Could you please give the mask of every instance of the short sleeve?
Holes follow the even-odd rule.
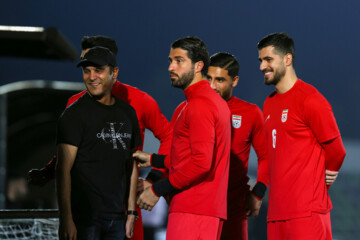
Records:
[[[64,143],[76,146],[80,147],[78,146],[80,145],[82,138],[82,134],[83,128],[79,118],[71,111],[65,110],[58,120],[57,129],[57,133],[56,144],[59,144]]]

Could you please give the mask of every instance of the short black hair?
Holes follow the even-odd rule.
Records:
[[[294,64],[295,56],[295,47],[294,40],[285,33],[283,32],[281,33],[274,33],[266,36],[259,42],[257,46],[258,50],[260,50],[266,47],[270,46],[274,46],[275,51],[283,56],[289,53],[292,55],[293,62]]]
[[[91,48],[98,46],[107,48],[116,55],[117,55],[118,51],[118,49],[116,41],[106,36],[98,35],[94,36],[84,36],[82,39],[81,44],[82,50],[88,49]]]
[[[197,63],[195,62],[201,61],[205,64],[204,65],[201,71],[203,77],[204,76],[205,77],[207,73],[209,65],[210,60],[209,57],[209,53],[207,48],[204,42],[199,38],[195,36],[190,36],[183,38],[179,39],[172,43],[171,48],[173,49],[180,48],[187,51],[187,56],[191,59],[192,63]]]
[[[210,66],[219,67],[228,71],[228,75],[232,77],[233,78],[237,76],[238,76],[240,67],[238,62],[234,56],[228,53],[224,52],[218,52],[220,53],[216,53],[210,57]]]

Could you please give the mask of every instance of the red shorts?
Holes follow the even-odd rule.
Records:
[[[208,216],[192,214],[190,213],[169,213],[166,237],[167,240],[219,240],[223,221],[220,218]]]
[[[240,240],[248,240],[248,234],[247,227],[248,227],[246,218],[244,218],[244,213],[240,211],[239,213],[232,216],[228,216],[228,220],[224,221],[222,230],[221,235],[221,240],[235,240],[233,239]]]
[[[313,212],[310,217],[297,218],[288,220],[280,221],[272,221],[268,222],[267,227],[267,234],[268,240],[280,240],[284,239],[289,240],[331,240],[332,238],[331,228],[330,213],[322,214]]]

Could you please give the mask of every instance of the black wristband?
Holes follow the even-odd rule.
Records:
[[[261,199],[264,197],[265,193],[267,188],[265,184],[261,182],[257,182],[252,190],[252,193],[257,197]]]
[[[135,219],[139,218],[138,217],[138,212],[135,210],[127,210],[126,213],[126,215],[135,215]]]
[[[155,154],[156,153],[152,154],[152,158],[151,162],[152,166],[156,167],[157,168],[166,168],[164,162],[165,159],[167,155],[163,155]]]
[[[164,173],[160,171],[155,169],[151,169],[150,173],[148,174],[147,179],[151,180],[154,183],[158,181],[162,178],[163,174]]]
[[[174,191],[178,190],[178,189],[172,186],[169,180],[169,178],[165,178],[153,184],[153,189],[156,195],[160,196],[164,196]]]

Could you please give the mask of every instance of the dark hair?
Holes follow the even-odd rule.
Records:
[[[293,63],[295,59],[295,47],[293,39],[290,37],[285,33],[274,33],[264,37],[258,44],[257,46],[258,50],[260,50],[266,47],[270,46],[274,46],[275,51],[280,54],[285,55],[289,53],[292,55]]]
[[[239,67],[240,67],[238,62],[234,56],[228,53],[224,52],[220,52],[215,54],[210,57],[210,66],[219,67],[228,71],[228,75],[232,77],[233,78],[237,76],[239,72]]]
[[[118,51],[118,47],[117,46],[116,41],[110,38],[105,36],[98,35],[96,36],[84,36],[82,39],[81,44],[82,50],[83,50],[94,47],[99,46],[107,48],[116,55],[117,55]]]
[[[179,39],[172,43],[171,48],[173,49],[180,48],[187,51],[187,56],[191,59],[192,63],[197,63],[195,62],[201,61],[205,64],[204,65],[201,71],[202,75],[202,76],[206,76],[208,70],[209,64],[209,53],[207,48],[205,44],[200,38],[193,36],[189,36],[184,38]]]

